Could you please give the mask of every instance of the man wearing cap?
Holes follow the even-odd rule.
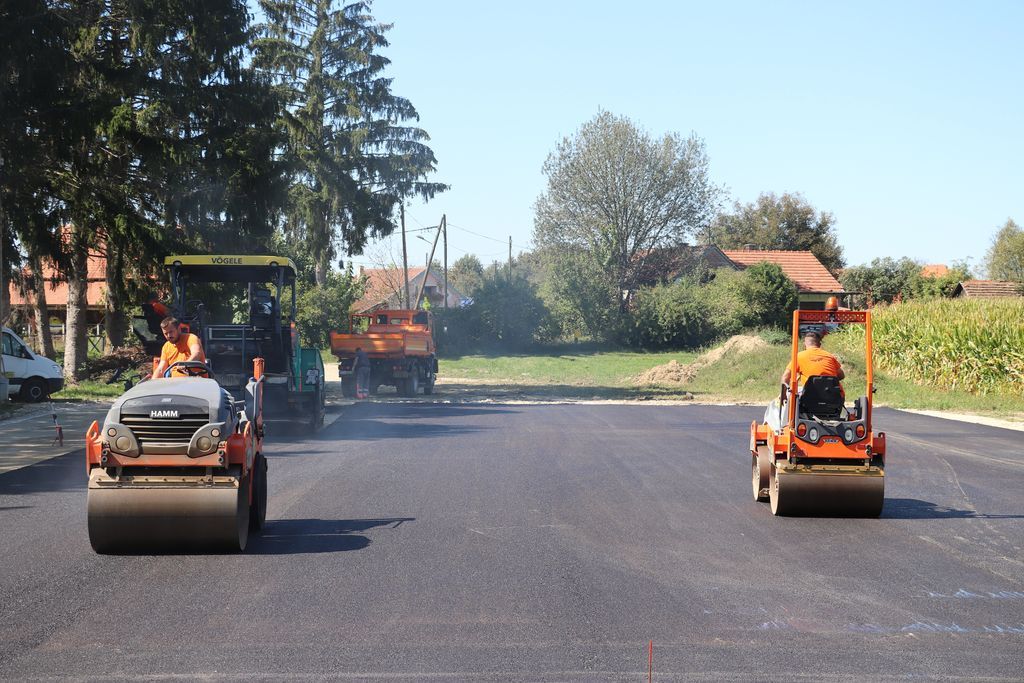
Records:
[[[807,377],[816,376],[833,376],[842,381],[845,377],[845,373],[839,360],[832,354],[821,348],[822,333],[817,329],[811,328],[805,332],[803,337],[805,349],[797,355],[797,373],[801,385],[805,382]],[[791,362],[782,375],[781,380],[782,385],[788,385],[793,375]]]

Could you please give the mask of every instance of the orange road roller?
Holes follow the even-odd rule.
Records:
[[[769,405],[762,423],[752,422],[750,434],[753,498],[759,502],[769,501],[773,515],[878,517],[883,509],[885,473],[885,433],[874,431],[872,420],[873,393],[872,332],[870,312],[839,309],[833,299],[824,310],[796,310],[793,315],[791,368],[797,368],[800,336],[815,331],[819,337],[843,325],[864,324],[866,345],[866,394],[847,406],[839,378],[835,376],[798,377],[798,372],[791,372],[788,383],[782,385],[781,396]]]
[[[265,523],[267,499],[267,465],[263,453],[262,399],[264,378],[262,358],[257,358],[241,400],[236,401],[232,394],[220,386],[206,364],[196,361],[173,363],[166,374],[173,370],[188,376],[158,378],[136,384],[112,405],[103,423],[93,422],[86,435],[88,533],[91,545],[99,553],[134,552],[175,552],[195,550],[244,551],[250,532],[259,532]]]

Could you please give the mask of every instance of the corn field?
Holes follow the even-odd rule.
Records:
[[[979,300],[961,299],[939,299],[917,300],[873,309],[875,364],[880,371],[922,384],[977,393],[1015,393],[1024,396],[1024,298]],[[863,326],[850,326],[846,334],[863,335]]]

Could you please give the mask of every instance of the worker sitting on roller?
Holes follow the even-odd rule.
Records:
[[[809,376],[826,376],[837,377],[840,381],[846,377],[840,361],[832,354],[821,348],[822,333],[819,329],[811,328],[806,330],[803,337],[805,349],[797,355],[797,374],[801,387]],[[788,386],[794,374],[790,364],[782,375],[780,396],[770,403],[765,413],[764,422],[777,431],[781,429],[784,421],[784,411],[788,398]]]
[[[822,332],[814,328],[808,328],[805,332],[803,337],[805,349],[797,355],[797,363],[796,374],[799,378],[800,386],[804,384],[808,377],[817,376],[837,377],[840,381],[845,378],[845,373],[839,360],[832,354],[821,348]],[[788,386],[794,375],[791,362],[781,377],[781,385]]]
[[[166,340],[162,349],[159,363],[154,373],[154,378],[162,377],[169,367],[177,362],[194,361],[206,362],[206,357],[199,337],[191,333],[182,333],[180,327],[180,321],[169,315],[161,321],[161,329]],[[188,372],[176,367],[172,372],[172,376],[181,377],[188,376]]]

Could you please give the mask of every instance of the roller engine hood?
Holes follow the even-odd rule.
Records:
[[[186,414],[196,415],[205,412],[209,422],[232,422],[234,413],[234,398],[214,380],[200,377],[165,378],[141,382],[117,399],[108,412],[106,422],[120,422],[123,415],[171,418]]]

